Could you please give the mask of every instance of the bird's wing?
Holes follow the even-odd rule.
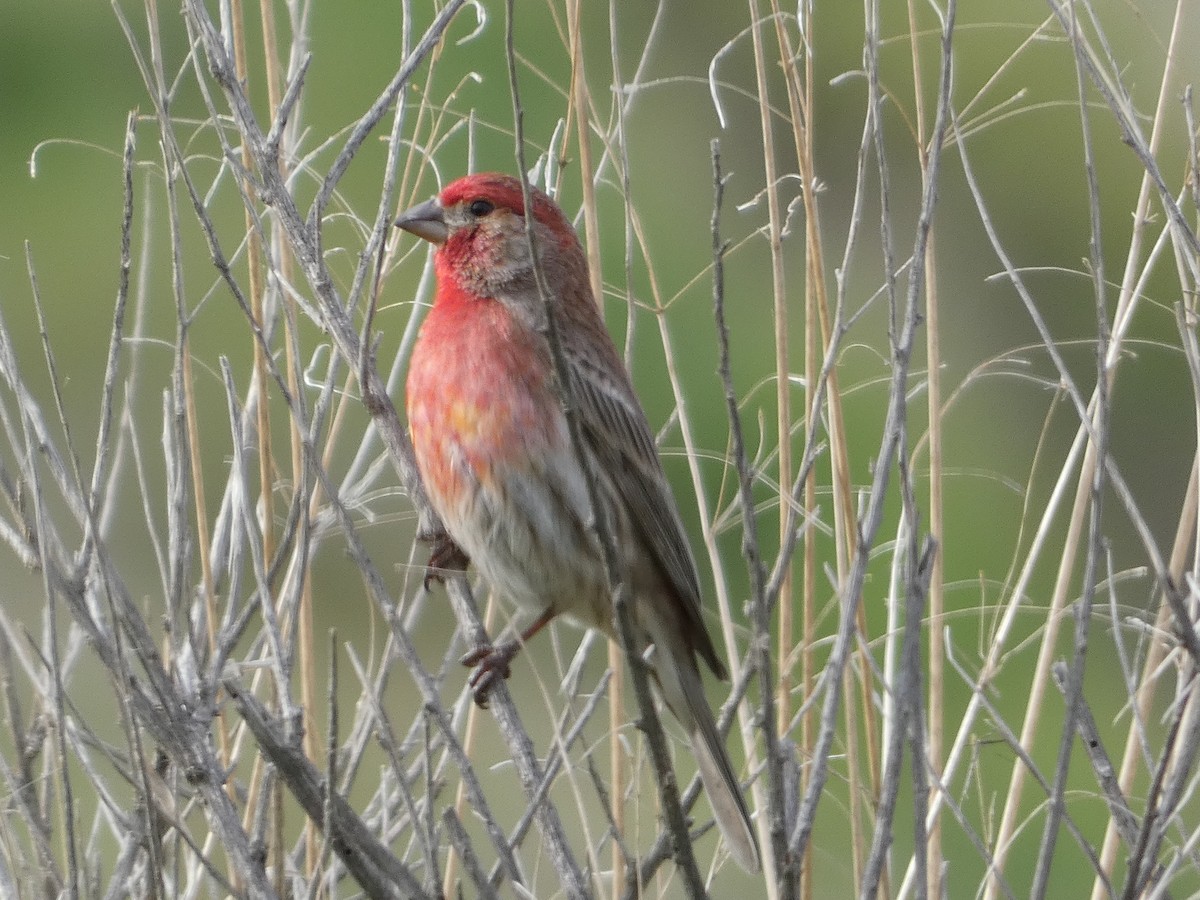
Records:
[[[719,677],[725,677],[725,670],[701,617],[701,598],[697,568],[672,494],[664,473],[647,420],[629,385],[615,381],[597,361],[564,348],[571,380],[572,397],[576,403],[583,436],[626,507],[631,520],[681,602],[693,645]],[[611,363],[621,364],[613,351]]]

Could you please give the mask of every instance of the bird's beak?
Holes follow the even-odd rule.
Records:
[[[436,197],[402,213],[395,221],[394,225],[432,243],[439,245],[444,244],[448,237],[449,231],[445,221],[443,208]]]

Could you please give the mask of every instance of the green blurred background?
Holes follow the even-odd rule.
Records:
[[[97,399],[117,286],[122,192],[120,154],[128,113],[152,109],[126,40],[109,5],[73,0],[52,4],[0,0],[0,314],[19,339],[21,363],[33,383],[48,390],[24,254],[28,241],[78,447],[90,458]],[[671,300],[670,329],[701,447],[723,455],[728,431],[716,375],[709,278],[711,183],[709,140],[720,138],[729,183],[723,228],[738,245],[727,265],[735,376],[754,444],[775,445],[770,258],[764,238],[762,143],[744,6],[668,1],[627,122],[631,192],[643,221],[661,290]],[[952,148],[945,156],[937,225],[945,394],[961,389],[946,419],[946,533],[942,538],[955,647],[971,668],[979,661],[1002,582],[1023,551],[1075,427],[1075,413],[1053,393],[1057,378],[1016,295],[1002,280],[986,280],[1001,267],[991,253]],[[1004,64],[1049,11],[1040,3],[991,0],[962,4],[956,38],[955,102],[961,109],[1004,66],[971,113],[1005,105],[967,144],[997,229],[1016,265],[1032,268],[1028,281],[1083,390],[1094,383],[1095,301],[1084,269],[1089,229],[1074,63],[1067,43],[1043,38]],[[1194,445],[1191,391],[1174,320],[1178,284],[1169,270],[1150,280],[1116,390],[1113,451],[1161,545],[1170,546]],[[304,116],[312,149],[360,116],[399,65],[399,5],[363,1],[314,3]],[[862,10],[853,4],[819,4],[811,32],[817,76],[816,147],[829,275],[839,261],[850,212],[866,90],[862,74]],[[453,117],[476,116],[477,127],[459,129],[435,155],[443,181],[468,168],[512,170],[511,109],[503,49],[503,6],[493,3],[480,37],[442,50],[434,96],[463,81],[449,105]],[[139,129],[135,240],[147,233],[151,265],[135,256],[134,280],[144,279],[151,297],[143,334],[168,342],[145,349],[138,404],[154,440],[174,331],[165,219],[153,211],[163,183],[152,123]],[[920,183],[909,128],[913,106],[907,15],[901,4],[885,4],[882,53],[895,249],[900,260],[910,254]],[[196,322],[192,348],[201,366],[201,419],[220,432],[226,413],[215,366],[224,354],[243,372],[252,348],[243,318],[215,277],[198,231],[189,220],[182,235],[191,303],[211,291]],[[855,484],[868,482],[886,400],[886,307],[879,301],[852,333],[841,363]],[[517,47],[530,64],[521,71],[528,140],[544,148],[561,116],[570,64],[540,2],[518,2]],[[1095,4],[1138,110],[1152,113],[1173,11],[1168,3],[1114,3]],[[1104,109],[1093,106],[1092,131],[1103,204],[1103,246],[1109,281],[1121,278],[1141,170]],[[328,548],[316,566],[318,606],[318,634],[335,622],[344,640],[365,639],[371,626],[356,574],[337,548]],[[653,424],[662,425],[673,412],[655,322],[641,312],[633,372]],[[1125,699],[1105,622],[1097,622],[1087,690],[1101,721],[1108,724]],[[591,4],[584,13],[590,88],[599,105],[611,104],[608,5]],[[850,306],[859,306],[880,287],[877,197],[868,200],[862,248],[846,276]],[[339,187],[348,208],[371,209],[382,174],[385,146],[372,138]],[[376,322],[391,347],[406,323],[421,261],[414,253],[388,283],[391,296]],[[623,286],[623,226],[610,168],[601,195],[605,280]],[[656,11],[652,4],[619,4],[619,55],[625,80],[632,77]],[[795,371],[802,371],[803,230],[798,217],[786,241]],[[976,785],[982,807],[1004,791],[1012,753],[981,730]],[[38,628],[38,581],[5,556],[0,600]],[[1104,524],[1118,573],[1144,564],[1144,555],[1117,504],[1109,503]],[[1173,100],[1158,159],[1169,184],[1178,186],[1187,148],[1181,106]],[[1014,718],[1024,709],[1023,674],[1037,651],[1032,640],[1018,648],[994,700]],[[367,528],[376,558],[401,568],[409,559],[411,521]],[[978,883],[980,864],[964,839],[948,837],[951,896],[967,896]],[[181,67],[188,44],[177,9],[162,8],[166,71]],[[131,561],[144,554],[144,515],[133,491],[121,512]],[[873,635],[883,628],[887,559],[875,569],[865,598]],[[358,231],[332,223],[328,244],[347,275],[360,248]],[[174,115],[197,120],[196,153],[215,149],[199,127],[207,113],[191,86],[175,100]],[[1150,605],[1153,585],[1136,571],[1114,588],[1130,613]],[[718,67],[728,124],[720,128],[706,82],[710,60],[740,34]],[[830,885],[848,874],[843,852],[817,835],[818,864]],[[922,39],[927,104],[937,75],[936,22],[929,16]],[[690,490],[673,428],[663,448],[679,493]],[[1066,851],[1054,878],[1066,897],[1086,867]],[[1057,560],[1048,558],[1031,588],[1031,605],[1044,606]],[[728,472],[715,460],[706,470],[711,496],[731,500]],[[1039,760],[1049,768],[1057,745],[1057,706],[1052,703]],[[147,557],[145,571],[126,574],[152,610],[156,579]],[[578,160],[567,160],[563,206],[579,208]],[[794,172],[787,125],[779,118],[774,136],[783,171]],[[450,635],[447,621],[423,625],[433,659]],[[1193,54],[1180,62],[1173,98],[1200,73]],[[240,228],[240,208],[226,196],[217,218]],[[624,301],[609,303],[614,334],[624,334]],[[209,471],[224,467],[227,439],[213,442]],[[722,536],[728,559],[737,563],[740,528]],[[1072,786],[1095,790],[1082,761],[1076,762]],[[1192,15],[1182,47],[1200,43],[1200,16]],[[636,264],[632,288],[648,302],[645,268]],[[960,686],[949,703],[951,728],[968,695]],[[1088,835],[1098,840],[1105,810],[1097,800]],[[455,40],[474,30],[467,10],[451,30]],[[913,406],[913,436],[923,433],[922,392]],[[1019,838],[1031,860],[1041,826]],[[137,29],[143,27],[140,7],[120,4]],[[320,173],[333,157],[327,149],[311,161]],[[782,82],[773,81],[772,100],[784,109]],[[437,186],[428,178],[412,197],[431,195]],[[784,197],[799,198],[797,186],[784,182]],[[323,339],[310,327],[308,353]]]

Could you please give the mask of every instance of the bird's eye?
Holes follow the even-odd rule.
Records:
[[[487,200],[483,199],[477,199],[472,202],[469,207],[470,213],[475,217],[483,217],[489,214],[495,209],[494,204]]]

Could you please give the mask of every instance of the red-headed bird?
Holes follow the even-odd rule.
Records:
[[[454,542],[465,552],[494,591],[534,617],[522,636],[526,640],[559,614],[615,639],[614,613],[602,551],[594,530],[584,465],[594,479],[604,519],[613,535],[638,635],[663,698],[687,734],[718,823],[736,860],[749,871],[760,869],[759,852],[744,799],[703,690],[697,656],[722,680],[728,674],[702,619],[699,574],[648,423],[592,295],[584,253],[576,233],[559,207],[543,192],[531,190],[537,253],[549,290],[582,436],[583,461],[573,449],[544,325],[545,308],[536,285],[520,181],[501,174],[474,174],[451,183],[439,196],[402,214],[394,224],[436,245],[436,296],[413,351],[407,382],[407,414],[417,465],[429,500]],[[471,681],[481,704],[494,678],[506,676],[517,642],[468,654],[468,662],[480,664]]]

